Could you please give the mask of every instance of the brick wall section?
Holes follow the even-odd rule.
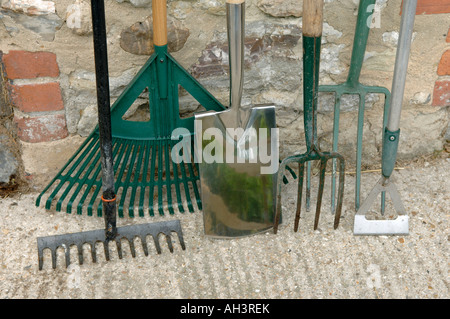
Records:
[[[18,136],[23,141],[33,143],[52,141],[62,139],[68,136],[64,107],[60,86],[58,82],[59,70],[55,54],[48,52],[11,51],[3,56],[3,61],[7,78],[8,78],[11,101],[14,107],[15,114],[14,118],[18,128]]]
[[[450,80],[438,80],[435,82],[435,86],[434,88],[432,105],[435,106],[450,106]]]
[[[12,50],[4,56],[3,60],[8,78],[12,80],[17,79],[31,79],[41,77],[57,77],[59,74],[59,67],[58,67],[55,54],[50,52],[39,52],[17,51]]]
[[[435,83],[433,92],[432,105],[441,107],[444,106],[450,106],[450,48],[448,48],[442,55],[436,71],[438,78]],[[418,0],[416,14],[435,14],[450,13],[450,0]],[[445,39],[446,43],[450,43],[450,28],[449,28]]]
[[[450,13],[450,0],[418,0],[416,12],[416,14],[433,14]]]
[[[438,67],[437,74],[440,76],[450,75],[450,49],[445,52],[444,53],[441,58]]]

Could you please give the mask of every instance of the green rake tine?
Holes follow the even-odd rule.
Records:
[[[89,190],[92,189],[93,186],[101,170],[101,165],[99,164],[97,164],[97,168],[93,176],[90,180],[90,181],[87,185],[86,189],[77,206],[77,214],[80,215],[82,214],[82,208],[84,203],[86,199],[89,194]],[[92,210],[90,215],[88,211],[88,216],[93,216],[92,215]]]
[[[158,211],[161,216],[165,215],[164,214],[163,207],[163,153],[164,155],[163,150],[162,142],[160,139],[158,142]]]
[[[172,180],[170,172],[170,165],[169,161],[171,161],[171,159],[169,149],[169,144],[171,143],[167,140],[164,144],[165,167],[166,175],[165,173],[166,179],[165,178],[166,184],[166,189],[168,204],[169,214],[171,215],[175,214],[174,213],[171,188],[172,188]],[[175,172],[174,170],[174,174],[175,176]]]
[[[57,187],[53,193],[56,195],[64,184],[68,181],[69,183],[62,195],[59,198],[56,205],[56,210],[57,212],[61,211],[62,204],[66,197],[70,191],[76,180],[83,172],[85,168],[92,158],[96,153],[95,148],[93,148],[87,156],[86,158],[79,158],[83,160],[77,163],[79,164],[73,166],[66,174],[64,179],[61,180],[61,184]],[[74,171],[78,172],[73,177],[71,176]]]
[[[138,141],[136,147],[138,147],[138,151],[139,155],[136,163],[136,167],[134,171],[134,176],[132,189],[128,212],[129,210],[129,215],[130,217],[134,217],[134,202],[139,182],[139,178],[141,177],[141,169],[143,160],[144,150],[144,145],[143,141]]]
[[[86,180],[88,180],[90,174],[96,166],[93,164],[98,162],[100,158],[100,152],[97,152],[92,164],[91,164],[83,177],[78,183],[78,185],[70,199],[67,205],[67,213],[71,213],[72,205],[78,196],[82,188],[86,183]],[[87,162],[83,165],[87,165]],[[84,167],[83,170],[84,172]]]
[[[129,164],[127,160],[127,165],[128,169],[126,173],[125,180],[122,185],[123,192],[122,194],[120,203],[121,203],[118,208],[122,210],[122,214],[123,216],[124,205],[126,200],[126,196],[128,192],[130,184],[130,181],[134,171],[135,171],[135,165],[137,164],[136,159],[137,153],[136,148],[139,146],[131,142],[130,147],[132,154]],[[130,203],[129,206],[130,208]],[[129,216],[132,217],[134,216]]]
[[[98,195],[101,190],[102,186],[102,182],[101,178],[96,178],[99,176],[101,169],[101,165],[99,165],[95,175],[92,180],[95,186],[95,190],[93,193],[90,201],[87,208],[89,217],[93,215],[93,208],[95,201],[99,199]],[[114,162],[114,170],[116,173],[117,168],[120,163],[122,157],[125,150],[125,146],[122,142],[122,139],[117,138],[113,138],[113,144],[118,146],[114,146],[114,156],[113,154]],[[102,218],[102,205],[97,205],[97,216]],[[119,152],[119,155],[116,153]],[[117,154],[117,159],[116,157]]]
[[[72,184],[69,188],[68,186],[65,191],[58,201],[56,211],[61,211],[61,205],[67,195],[75,184],[78,183],[77,187],[66,206],[67,213],[71,213],[73,203],[78,196],[80,191],[85,184],[85,182],[95,167],[95,164],[99,162],[101,153],[97,149],[93,149],[94,152],[84,161],[82,166],[79,169],[77,173],[72,179]],[[84,173],[83,178],[79,179],[80,175]],[[86,171],[86,166],[90,163],[91,164]],[[95,154],[95,157],[91,163],[91,159]]]
[[[191,196],[190,195],[187,177],[186,173],[185,162],[183,161],[179,164],[181,172],[181,173],[183,177],[183,184],[186,198],[187,202],[188,208],[191,213],[194,212],[194,208],[192,204]],[[184,156],[184,155],[185,154],[181,155]]]
[[[181,203],[181,194],[179,177],[178,170],[178,164],[176,164],[173,160],[172,162],[173,166],[174,182],[176,193],[177,200],[178,204],[178,208],[180,212],[184,213],[184,208],[182,204]],[[171,152],[173,148],[173,144],[170,150]]]
[[[76,168],[84,159],[86,155],[92,152],[96,150],[95,149],[92,145],[93,143],[95,147],[95,144],[99,141],[93,139],[86,149],[84,151],[70,168],[65,175],[59,175],[63,178],[60,178],[60,182],[56,188],[53,191],[47,200],[45,205],[46,209],[50,209],[53,199],[57,194],[64,184],[69,180],[70,176],[72,173]]]
[[[127,160],[127,164],[126,167],[129,167],[128,168],[125,174],[125,181],[121,183],[123,191],[122,194],[121,198],[122,208],[122,212],[124,211],[125,201],[127,200],[126,197],[130,187],[131,177],[132,177],[135,170],[135,165],[137,165],[136,159],[137,153],[136,149],[138,145],[134,143],[130,143],[131,158],[129,162]]]
[[[150,216],[154,216],[154,190],[156,181],[155,178],[155,168],[156,156],[155,156],[157,152],[156,148],[157,147],[156,142],[156,141],[151,141],[152,147],[151,146],[152,153],[151,160],[150,181],[149,203],[149,212]]]
[[[121,199],[118,206],[118,216],[122,218],[123,216],[123,205],[126,198],[126,189],[122,184],[122,180],[124,176],[125,171],[129,162],[129,158],[132,150],[132,147],[131,142],[127,141],[125,142],[126,148],[126,152],[123,160],[121,164],[119,174],[116,180],[116,185],[115,187],[117,191],[122,187],[122,193],[120,197]]]
[[[87,208],[88,214],[88,216],[92,216],[93,214],[93,207],[95,202],[98,197],[98,195],[101,190],[101,182],[99,181],[97,181],[94,183],[96,187],[92,195]],[[101,206],[103,205],[99,205],[100,208],[97,209],[97,216],[100,217],[102,216],[102,211]]]
[[[49,188],[53,185],[61,174],[61,173],[65,171],[67,167],[71,164],[72,160],[77,157],[78,154],[84,149],[85,149],[86,145],[91,142],[91,141],[94,137],[92,133],[83,143],[78,150],[72,157],[63,167],[59,172],[52,180],[43,190],[36,200],[36,206],[39,206],[42,198],[42,195],[47,192]],[[51,199],[50,201],[50,206],[51,204]]]
[[[201,210],[202,210],[202,205],[199,192],[197,185],[198,175],[195,175],[193,166],[191,162],[188,163],[188,167],[190,176],[190,180],[192,184],[196,199],[197,203],[197,207]],[[196,167],[198,173],[198,164],[194,164]]]
[[[147,182],[148,168],[150,152],[150,146],[148,141],[145,141],[144,144],[144,153],[145,151],[143,170],[142,176],[142,180],[144,183]],[[141,186],[141,189],[139,203],[139,215],[140,217],[144,217],[144,204],[146,188],[148,188],[144,186]]]

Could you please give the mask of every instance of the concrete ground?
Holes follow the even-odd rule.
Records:
[[[38,271],[36,237],[104,228],[102,218],[66,214],[62,212],[47,211],[41,207],[35,207],[34,201],[40,190],[54,175],[75,149],[78,140],[68,139],[62,142],[54,142],[47,145],[23,145],[23,155],[26,173],[30,174],[30,185],[24,190],[0,199],[0,298],[43,298],[190,298],[194,299],[259,298],[283,299],[292,298],[374,298],[387,299],[398,298],[445,299],[449,297],[448,270],[449,261],[450,161],[447,152],[440,156],[410,163],[396,171],[393,176],[410,219],[410,234],[406,236],[354,236],[352,231],[354,213],[354,176],[347,174],[343,211],[339,227],[334,231],[332,225],[333,217],[329,211],[329,195],[325,192],[319,229],[313,230],[313,210],[303,213],[298,233],[293,232],[293,220],[296,198],[296,183],[292,181],[283,188],[283,222],[276,236],[271,232],[233,240],[215,240],[204,237],[202,212],[119,220],[119,225],[177,219],[181,220],[187,250],[182,250],[175,235],[173,253],[163,244],[163,252],[158,256],[154,250],[146,257],[138,244],[136,258],[132,258],[127,247],[121,260],[112,250],[112,259],[107,263],[99,250],[99,263],[92,263],[86,250],[84,265],[78,265],[76,255],[72,254],[73,263],[66,270],[62,252],[58,252],[58,267],[53,271],[49,253],[44,258],[44,270]],[[380,172],[365,172],[362,177],[362,200],[380,178]],[[313,190],[318,183],[313,179]],[[315,190],[312,199],[315,204]]]

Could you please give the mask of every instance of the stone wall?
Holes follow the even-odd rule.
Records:
[[[41,142],[62,139],[71,134],[87,136],[95,126],[97,121],[90,2],[86,0],[0,0],[0,44],[20,138],[25,142]],[[274,103],[277,107],[277,123],[280,128],[281,156],[304,150],[302,107],[302,0],[247,0],[245,77],[243,103],[249,104]],[[442,149],[446,139],[450,139],[448,132],[450,96],[450,39],[448,35],[450,23],[450,1],[429,1],[419,0],[401,120],[400,159],[410,159]],[[169,50],[178,62],[203,84],[224,105],[228,104],[229,79],[227,66],[225,0],[172,1],[168,0]],[[106,0],[106,10],[111,98],[116,99],[153,52],[152,35],[151,0]],[[323,47],[321,57],[321,84],[344,83],[349,67],[358,0],[325,0]],[[391,88],[402,0],[378,0],[360,81],[368,86],[376,85]],[[378,164],[380,157],[384,98],[371,94],[366,97],[363,160],[366,165]],[[351,164],[354,159],[358,102],[356,97],[343,98],[340,125],[340,149]],[[329,95],[321,95],[319,129],[322,149],[330,149],[334,103]],[[180,111],[184,116],[202,108],[184,91],[180,91]]]

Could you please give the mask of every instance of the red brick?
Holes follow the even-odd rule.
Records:
[[[447,50],[442,56],[438,66],[437,74],[441,76],[448,75],[450,75],[450,50]]]
[[[68,133],[66,123],[65,116],[61,114],[52,114],[48,115],[45,115],[33,117],[21,117],[15,116],[15,121],[17,125],[19,138],[23,141],[31,143],[35,143],[53,141],[62,139],[68,136]]]
[[[13,105],[23,112],[31,112],[54,111],[65,109],[64,107],[59,84],[55,82],[49,82],[51,83],[24,85],[11,85],[11,98]]]
[[[39,52],[17,51],[13,50],[3,56],[3,62],[5,66],[5,69],[8,79],[29,79],[41,77],[57,77],[59,74],[59,68],[56,59],[56,54],[49,52]]]
[[[418,0],[417,4],[416,13],[417,15],[424,14],[433,14],[450,13],[450,0]]]
[[[435,82],[435,85],[433,95],[433,100],[432,105],[435,106],[449,106],[450,104],[450,80],[439,80]]]

